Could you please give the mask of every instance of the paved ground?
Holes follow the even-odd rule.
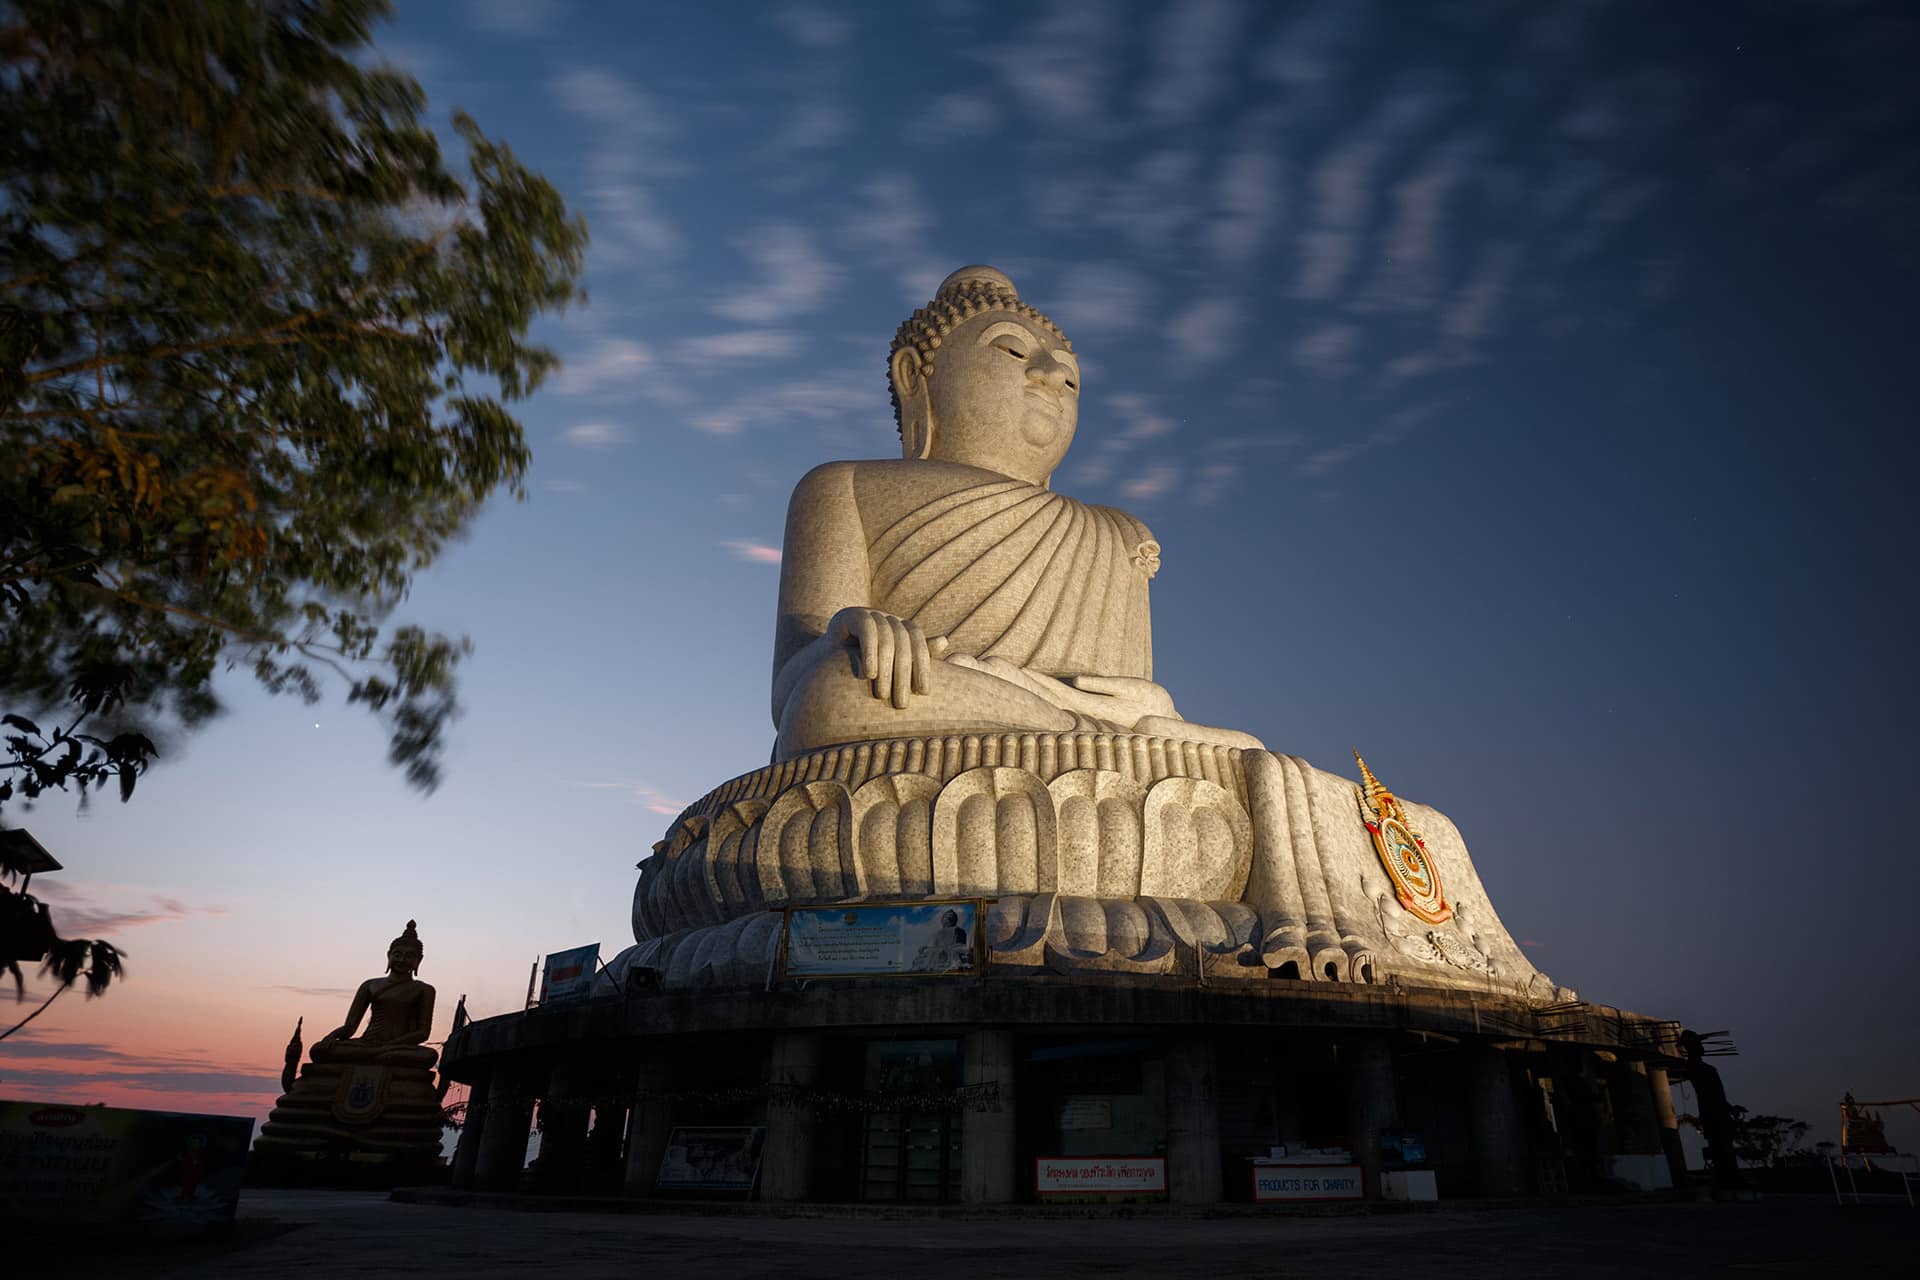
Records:
[[[561,1213],[394,1203],[375,1193],[248,1192],[234,1240],[219,1245],[67,1248],[52,1256],[10,1249],[4,1256],[27,1264],[11,1275],[153,1277],[491,1277],[701,1276],[719,1280],[873,1277],[895,1280],[1022,1275],[1041,1280],[1118,1276],[1307,1277],[1318,1280],[1381,1276],[1578,1276],[1825,1275],[1859,1267],[1869,1274],[1913,1274],[1920,1243],[1920,1215],[1903,1204],[1840,1208],[1817,1198],[1777,1198],[1749,1204],[1635,1203],[1522,1208],[1443,1206],[1434,1211],[1197,1218],[1156,1213],[1074,1218],[999,1216],[956,1218]]]

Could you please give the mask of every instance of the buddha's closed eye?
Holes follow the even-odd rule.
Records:
[[[1027,356],[1024,346],[1013,339],[1008,337],[995,339],[992,345],[1015,359],[1024,361]]]

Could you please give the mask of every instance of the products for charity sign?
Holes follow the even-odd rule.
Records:
[[[1163,1195],[1167,1189],[1165,1159],[1160,1157],[1100,1157],[1090,1158],[1038,1157],[1036,1161],[1036,1191],[1042,1196],[1085,1195]]]
[[[1363,1199],[1362,1173],[1359,1165],[1255,1165],[1252,1170],[1254,1199],[1258,1202],[1352,1199]]]

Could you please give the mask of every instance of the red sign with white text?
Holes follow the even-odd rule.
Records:
[[[1102,1157],[1086,1158],[1040,1157],[1036,1159],[1036,1190],[1040,1196],[1096,1194],[1108,1195],[1163,1194],[1167,1191],[1165,1159],[1160,1157]]]

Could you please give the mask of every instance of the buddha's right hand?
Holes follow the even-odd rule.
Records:
[[[858,606],[841,609],[830,619],[826,635],[834,646],[851,646],[856,656],[855,668],[861,677],[870,681],[874,698],[904,710],[912,695],[931,693],[934,663],[947,651],[948,642],[944,637],[926,638],[918,624],[881,611]]]

